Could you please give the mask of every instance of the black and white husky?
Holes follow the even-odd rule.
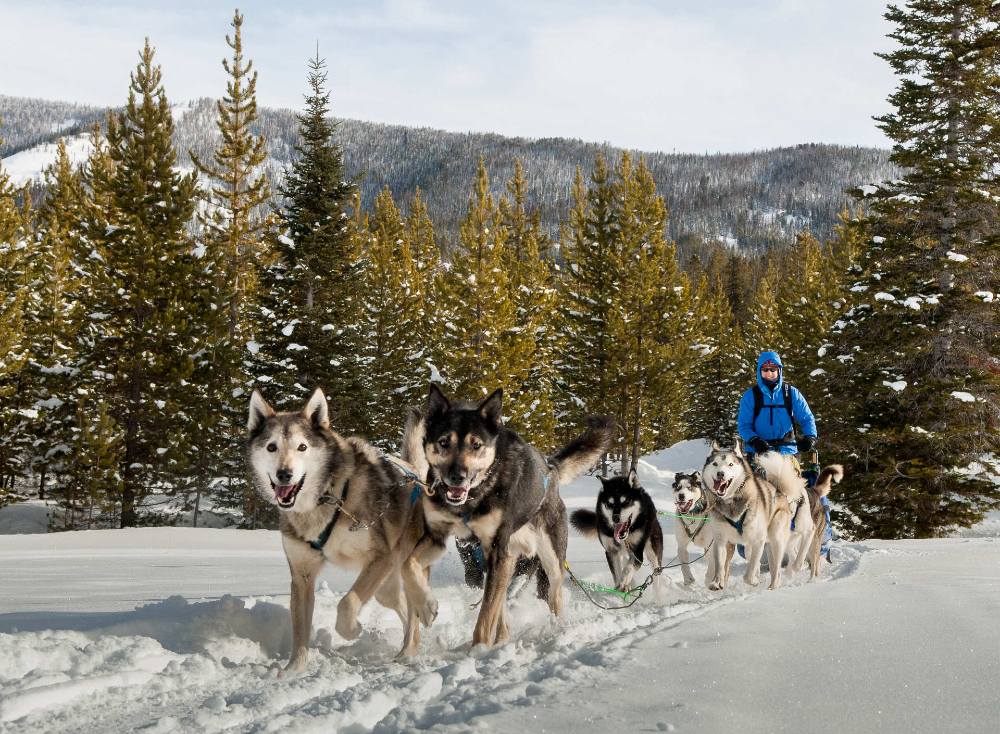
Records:
[[[631,590],[633,578],[647,557],[653,567],[662,567],[663,536],[652,498],[641,486],[633,469],[627,477],[600,478],[601,486],[595,510],[578,509],[571,514],[571,525],[586,537],[597,538],[605,550],[607,560],[617,591]],[[654,584],[658,598],[663,600],[662,575],[657,575]]]

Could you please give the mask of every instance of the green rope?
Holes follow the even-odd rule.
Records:
[[[626,591],[622,591],[577,578],[575,581],[577,585],[586,590],[602,593],[615,595],[627,601],[629,597],[633,592],[633,590]]]
[[[657,511],[657,514],[660,515],[683,519],[698,520],[708,520],[710,516],[702,516],[679,514],[672,513],[665,511]]]

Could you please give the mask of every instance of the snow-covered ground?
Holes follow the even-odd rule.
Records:
[[[334,632],[336,605],[352,578],[328,566],[317,595],[313,653],[304,676],[278,680],[277,667],[289,652],[288,573],[276,532],[170,528],[145,529],[0,536],[0,732],[234,732],[551,731],[825,732],[866,731],[986,732],[1000,729],[996,692],[1000,679],[1000,541],[994,537],[845,544],[818,584],[806,584],[804,573],[776,592],[747,587],[739,578],[722,594],[680,586],[680,573],[673,569],[665,605],[648,596],[626,611],[599,610],[568,585],[565,619],[554,621],[529,589],[513,600],[511,643],[492,650],[468,650],[479,594],[464,586],[458,557],[450,551],[431,575],[442,608],[415,660],[393,660],[402,636],[395,615],[372,604],[362,612],[363,637],[347,643]],[[670,510],[669,485],[674,470],[694,469],[704,457],[704,447],[692,442],[646,458],[639,474],[661,507]],[[599,545],[571,536],[568,561],[579,576],[605,584],[610,578]],[[564,491],[569,506],[590,506],[598,480],[583,478]],[[664,519],[667,561],[676,553],[669,518]]]
[[[2,170],[9,175],[13,184],[18,186],[23,185],[33,180],[37,181],[41,180],[45,168],[51,165],[56,161],[58,147],[56,143],[44,143],[2,159]],[[89,134],[64,137],[68,155],[73,165],[85,163],[93,149]]]

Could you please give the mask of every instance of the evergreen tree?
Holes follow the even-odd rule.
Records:
[[[81,332],[81,371],[90,376],[82,397],[89,400],[88,416],[108,416],[121,434],[115,475],[120,477],[120,520],[122,527],[136,524],[139,501],[154,488],[166,489],[164,477],[178,474],[195,449],[184,440],[189,397],[184,385],[195,367],[191,349],[199,345],[192,336],[204,314],[191,310],[191,291],[200,289],[201,271],[187,231],[194,211],[195,174],[181,176],[176,170],[177,155],[172,143],[173,121],[152,48],[147,40],[131,80],[128,102],[123,111],[108,116],[107,149],[99,153],[89,170],[95,205],[104,209],[93,216],[107,222],[104,232],[88,232],[92,245],[89,287],[83,291],[82,307],[87,316]]]
[[[739,401],[745,386],[747,371],[743,351],[741,334],[732,312],[720,271],[715,271],[715,277],[709,281],[707,276],[702,279],[698,289],[699,297],[705,304],[705,329],[698,347],[704,357],[700,368],[693,374],[692,399],[686,403],[688,407],[685,414],[689,438],[703,437],[728,445],[736,431],[736,419]]]
[[[311,92],[305,96],[306,110],[298,116],[300,142],[295,147],[295,159],[280,190],[286,202],[280,214],[283,233],[277,240],[278,261],[266,272],[258,336],[260,345],[255,372],[258,382],[276,405],[298,405],[316,387],[321,386],[331,402],[332,423],[346,433],[365,429],[358,357],[363,344],[358,331],[361,315],[361,265],[349,213],[356,187],[345,180],[341,151],[335,140],[336,127],[329,117],[329,93],[326,89],[326,64],[318,55],[309,62],[308,86]]]
[[[516,357],[505,349],[506,341],[517,326],[516,306],[510,296],[510,278],[506,249],[508,232],[501,219],[499,209],[489,191],[489,182],[485,164],[481,157],[466,215],[461,224],[459,245],[455,248],[447,272],[442,276],[440,305],[444,327],[441,334],[443,375],[454,392],[470,399],[481,399],[498,386],[506,386],[511,400],[523,399],[512,385],[520,384],[513,378],[519,372]],[[517,415],[517,410],[508,410],[508,414]]]
[[[403,219],[389,191],[385,189],[377,196],[373,213],[359,230],[364,240],[358,247],[364,251],[363,290],[362,294],[363,316],[362,329],[366,337],[361,355],[363,390],[368,427],[366,431],[375,444],[387,449],[395,447],[404,417],[405,406],[419,404],[427,390],[427,364],[431,354],[427,325],[428,267],[434,268],[424,258],[436,259],[432,253],[423,252],[420,228],[427,222],[425,210],[416,218]],[[418,197],[414,208],[419,211],[422,205]]]
[[[556,417],[554,399],[561,339],[552,318],[556,305],[557,296],[551,262],[551,241],[542,229],[540,212],[529,210],[527,202],[527,185],[521,163],[517,160],[513,177],[507,184],[507,196],[499,201],[500,222],[508,235],[503,257],[508,275],[508,292],[515,309],[515,326],[503,337],[504,347],[516,371],[510,375],[505,403],[511,426],[536,445],[546,450],[555,449]]]
[[[1000,452],[1000,339],[996,325],[995,295],[1000,289],[998,253],[1000,249],[1000,119],[996,102],[1000,94],[1000,16],[990,0],[912,0],[904,7],[890,6],[886,18],[895,24],[896,50],[882,54],[899,77],[898,88],[889,98],[894,110],[876,120],[894,143],[892,159],[905,173],[868,197],[869,215],[855,225],[866,245],[861,260],[865,274],[852,288],[860,299],[837,324],[835,346],[827,355],[827,365],[841,393],[854,399],[839,402],[835,447],[847,457],[847,477],[841,493],[853,516],[849,529],[858,534],[885,537],[928,537],[957,524],[971,524],[999,502],[1000,493],[980,468]]]
[[[254,133],[259,121],[256,97],[257,72],[253,70],[253,62],[245,59],[242,41],[243,15],[235,10],[232,22],[233,34],[225,37],[233,57],[222,62],[228,77],[225,96],[216,103],[220,142],[209,163],[191,154],[197,169],[210,184],[200,193],[203,201],[199,218],[201,245],[198,253],[203,277],[212,281],[213,290],[199,294],[209,299],[196,305],[204,313],[194,375],[191,380],[192,410],[187,413],[191,431],[200,433],[203,446],[184,481],[192,493],[193,522],[196,526],[203,493],[211,489],[219,505],[238,509],[257,501],[256,494],[245,480],[241,442],[253,357],[247,350],[256,348],[253,319],[259,295],[260,270],[268,262],[274,217],[269,211],[271,190],[261,166],[267,158],[264,136]]]
[[[681,438],[686,432],[681,411],[671,410],[689,394],[691,379],[706,354],[698,347],[710,314],[706,303],[698,299],[677,264],[674,247],[665,237],[667,210],[644,163],[634,166],[626,154],[612,172],[601,158],[597,162],[587,191],[578,175],[570,223],[564,234],[565,275],[563,280],[562,319],[566,337],[563,383],[571,387],[570,398],[576,404],[575,413],[600,412],[615,414],[622,431],[619,447],[623,472],[627,472],[641,453]]]
[[[674,407],[681,404],[689,393],[692,374],[696,374],[705,355],[696,347],[705,325],[704,305],[696,300],[687,279],[678,266],[674,245],[665,238],[667,211],[663,198],[657,195],[653,178],[642,160],[635,167],[626,153],[615,169],[618,213],[615,245],[617,272],[613,279],[620,285],[609,314],[609,331],[615,347],[614,407],[624,438],[622,473],[627,474],[642,453],[674,443],[685,435],[683,413]]]
[[[32,441],[31,469],[38,477],[40,498],[44,498],[47,478],[57,479],[67,468],[76,416],[76,337],[81,320],[80,299],[84,284],[78,262],[86,253],[83,233],[85,194],[80,174],[71,164],[64,141],[59,140],[56,160],[45,172],[45,196],[36,214],[36,240],[32,266],[33,272],[28,320],[31,353],[27,389],[39,414],[31,429]]]
[[[564,268],[560,282],[559,319],[565,342],[560,380],[561,386],[557,404],[566,425],[580,425],[587,413],[612,412],[612,390],[616,366],[613,356],[614,344],[609,329],[611,305],[621,286],[614,275],[617,271],[615,236],[617,227],[615,203],[616,190],[606,160],[599,155],[590,178],[590,185],[586,187],[581,169],[577,169],[573,187],[573,203],[568,222],[561,234]]]
[[[25,300],[29,276],[30,217],[17,203],[15,190],[7,174],[0,167],[0,462],[4,468],[0,481],[0,505],[13,489],[16,476],[24,470],[24,445],[18,438],[24,426],[32,416],[31,408],[26,405],[20,388],[29,347],[24,328]]]

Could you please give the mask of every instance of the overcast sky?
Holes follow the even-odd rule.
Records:
[[[695,152],[741,151],[810,142],[889,146],[870,118],[887,110],[885,99],[895,85],[887,64],[872,53],[889,48],[883,0],[533,0],[529,1],[453,0],[255,0],[239,3],[245,15],[244,48],[259,70],[258,101],[265,106],[301,108],[307,62],[317,43],[329,66],[335,116],[458,131],[476,130],[534,137],[574,137],[644,150]],[[154,44],[171,102],[222,94],[226,78],[221,65],[234,4],[210,1],[89,2],[85,0],[1,0],[0,5],[0,94],[119,106],[126,100],[128,77],[146,35]]]

